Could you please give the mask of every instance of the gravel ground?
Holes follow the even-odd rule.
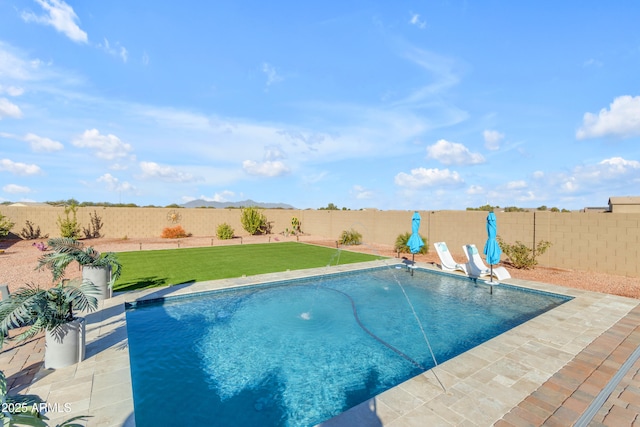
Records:
[[[607,293],[640,299],[640,278],[635,278],[617,275],[566,269],[555,269],[538,267],[531,270],[519,270],[504,264],[514,278],[536,281],[592,291]],[[0,250],[5,250],[0,255],[0,284],[8,284],[10,292],[27,283],[34,283],[43,287],[51,286],[51,273],[47,270],[36,271],[37,260],[43,253],[34,245],[39,241],[14,241],[2,240],[0,244]],[[86,246],[91,246],[102,252],[111,251],[115,252],[160,249],[255,243],[265,243],[281,241],[294,241],[298,238],[290,236],[273,235],[269,236],[247,236],[226,241],[219,240],[214,237],[193,237],[175,240],[158,238],[130,239],[126,240],[101,238],[83,241]],[[364,245],[353,246],[346,249],[392,257],[397,256],[390,245]],[[300,236],[298,241],[332,247],[336,246],[335,240],[312,236]],[[437,254],[432,249],[428,254],[415,256],[417,262],[438,263]],[[69,278],[80,277],[80,272],[78,266],[72,263],[65,274]],[[462,254],[455,257],[458,262],[466,261]]]

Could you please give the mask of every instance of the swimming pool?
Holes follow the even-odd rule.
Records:
[[[137,426],[186,425],[283,425],[306,426],[321,422],[434,366],[429,344],[437,361],[441,363],[568,300],[562,296],[500,285],[490,295],[488,287],[463,278],[419,270],[412,276],[403,271],[388,267],[384,268],[202,294],[186,298],[169,298],[127,310],[127,319],[136,421]],[[409,298],[429,340],[427,344],[402,290]]]

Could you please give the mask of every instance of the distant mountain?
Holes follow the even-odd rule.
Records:
[[[214,207],[212,208],[230,208],[253,207],[268,209],[295,209],[293,206],[282,203],[268,203],[258,202],[248,199],[243,201],[231,202],[222,202],[208,201],[200,199],[197,199],[181,205],[180,206],[187,208]]]

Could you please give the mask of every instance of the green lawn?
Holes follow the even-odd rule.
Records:
[[[345,264],[375,260],[383,257],[294,242],[284,242],[271,244],[254,244],[181,249],[123,252],[116,254],[123,267],[121,276],[114,286],[114,290],[123,291],[192,282],[237,277],[290,270],[295,270],[339,264]]]

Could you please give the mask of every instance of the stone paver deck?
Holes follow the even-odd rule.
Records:
[[[621,297],[514,279],[505,283],[573,296],[572,300],[481,345],[367,401],[326,422],[321,426],[384,426],[399,427],[432,425],[453,426],[571,426],[598,398],[603,401],[588,426],[640,426],[640,362],[636,361],[621,379],[616,374],[640,344],[640,301]],[[6,373],[13,392],[37,394],[49,403],[70,404],[70,412],[49,413],[52,424],[76,415],[91,415],[87,426],[134,426],[133,406],[124,302],[170,295],[181,295],[207,290],[328,273],[327,268],[207,282],[129,293],[104,301],[100,311],[87,315],[87,355],[84,361],[74,366],[53,371],[42,369],[43,338],[35,339],[21,345],[6,347],[0,354],[0,369]],[[330,267],[331,272],[350,270],[357,266]],[[599,394],[608,387],[613,391],[603,399]],[[389,265],[390,260],[367,265]],[[611,388],[611,380],[621,380]]]

